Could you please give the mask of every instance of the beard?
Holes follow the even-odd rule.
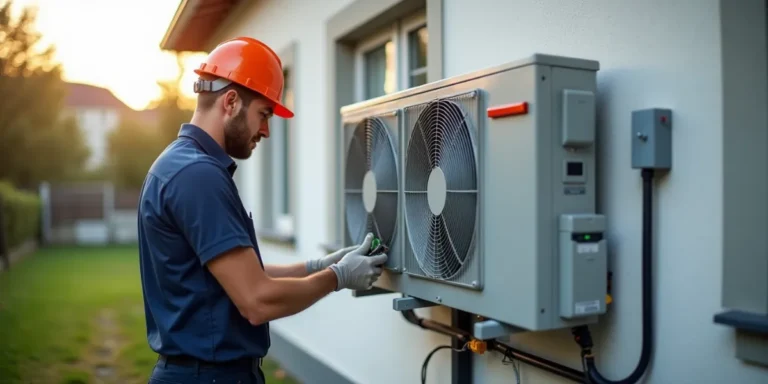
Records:
[[[247,159],[252,155],[251,143],[253,138],[247,124],[247,118],[245,112],[245,107],[224,126],[224,148],[227,154],[234,158],[241,160]]]

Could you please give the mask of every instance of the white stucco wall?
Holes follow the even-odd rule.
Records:
[[[734,357],[732,330],[712,323],[712,316],[720,310],[722,239],[722,123],[719,9],[717,0],[634,1],[598,0],[490,0],[482,1],[444,0],[444,70],[447,77],[521,58],[535,52],[582,57],[600,61],[599,84],[600,210],[608,216],[615,303],[601,326],[592,327],[599,367],[607,378],[621,379],[635,368],[641,347],[640,270],[641,181],[638,171],[630,169],[629,126],[631,110],[653,107],[673,109],[673,171],[658,182],[656,192],[656,330],[654,356],[647,383],[768,383],[768,370],[744,365]],[[318,246],[324,241],[326,186],[332,179],[332,170],[325,168],[330,151],[322,146],[325,133],[325,21],[351,0],[294,1],[259,1],[230,24],[220,37],[246,34],[263,40],[278,51],[297,41],[296,128],[299,184],[296,252],[267,244],[261,245],[266,262],[285,263],[323,255]],[[417,383],[423,358],[436,345],[448,342],[446,338],[415,328],[390,308],[393,295],[355,299],[346,291],[331,295],[301,314],[274,322],[273,329],[352,380],[362,383]],[[567,330],[516,337],[514,345],[579,369],[578,349]],[[475,357],[477,383],[514,383],[513,367],[502,365],[498,353]],[[259,154],[238,169],[242,198],[258,218]],[[441,350],[430,363],[429,383],[450,382],[450,353]],[[557,383],[566,381],[521,364],[523,383]],[[420,310],[418,314],[448,321],[448,312],[443,309]]]

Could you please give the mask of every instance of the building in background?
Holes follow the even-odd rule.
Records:
[[[743,311],[756,333],[768,313],[768,173],[766,1],[762,0],[729,1],[721,0],[639,2],[600,0],[477,0],[265,0],[259,1],[185,0],[180,5],[161,44],[164,49],[183,51],[209,51],[224,39],[244,34],[264,41],[280,54],[287,78],[286,101],[297,117],[273,122],[272,137],[239,167],[236,175],[243,202],[254,214],[265,262],[286,263],[322,256],[322,245],[338,243],[338,133],[342,106],[392,92],[520,59],[536,52],[598,60],[598,181],[601,212],[607,215],[615,303],[599,325],[592,327],[599,369],[609,379],[625,378],[636,366],[641,348],[641,177],[630,165],[631,112],[656,106],[673,110],[673,170],[658,180],[656,194],[654,349],[646,383],[768,383],[768,366],[745,362],[768,354],[767,339],[714,321],[714,316],[731,309]],[[271,354],[307,383],[418,383],[423,360],[435,346],[450,343],[447,338],[411,325],[391,305],[397,293],[358,298],[340,291],[298,315],[273,322]],[[506,340],[516,347],[581,370],[579,351],[568,330],[540,333],[523,333]],[[471,356],[476,383],[515,383],[515,370],[497,352]],[[451,383],[451,353],[444,349],[431,358],[428,377],[430,383]],[[567,383],[565,379],[520,363],[522,383]],[[450,324],[451,311],[439,306],[416,311],[419,315]]]
[[[92,170],[99,168],[106,159],[107,141],[108,135],[119,125],[120,117],[134,111],[121,101],[110,91],[104,88],[86,84],[68,83],[67,88],[68,93],[65,99],[65,109],[67,113],[75,117],[78,124],[83,133],[91,153],[86,165],[87,169]]]
[[[157,121],[157,114],[155,110],[134,110],[122,102],[108,89],[88,84],[74,83],[66,83],[67,93],[64,106],[65,114],[74,116],[83,133],[91,153],[86,165],[87,169],[94,170],[103,165],[106,160],[107,140],[111,132],[117,128],[122,118],[128,117],[152,125]]]
[[[72,183],[42,183],[40,190],[43,206],[43,239],[45,243],[56,244],[88,244],[133,243],[137,241],[138,235],[136,223],[136,204],[138,200],[138,191],[134,189],[117,188],[110,182],[76,182]],[[67,93],[65,98],[64,113],[65,117],[74,117],[91,152],[86,164],[88,170],[95,171],[106,165],[109,135],[116,129],[124,118],[144,124],[139,126],[149,130],[155,130],[159,117],[157,109],[135,110],[126,105],[107,89],[92,85],[75,83],[66,83]]]

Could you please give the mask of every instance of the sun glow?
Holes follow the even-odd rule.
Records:
[[[142,109],[161,94],[156,81],[176,78],[177,72],[176,58],[172,53],[160,51],[159,44],[179,4],[179,0],[138,0],[128,1],[106,0],[12,0],[15,10],[30,5],[37,7],[36,29],[43,35],[41,46],[56,45],[56,60],[63,64],[65,81],[90,84],[107,88],[126,104],[135,109]],[[182,94],[193,96],[191,83],[195,77],[192,70],[203,59],[202,53],[187,56],[184,62],[186,68],[182,81]]]

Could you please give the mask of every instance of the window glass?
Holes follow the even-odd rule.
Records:
[[[428,36],[427,27],[425,26],[409,32],[408,37],[408,41],[409,61],[408,65],[409,73],[409,85],[410,87],[426,84],[427,80],[427,52]]]
[[[364,54],[365,91],[365,98],[368,99],[391,93],[395,91],[396,77],[395,48],[393,42],[390,41],[376,48],[369,51]]]

